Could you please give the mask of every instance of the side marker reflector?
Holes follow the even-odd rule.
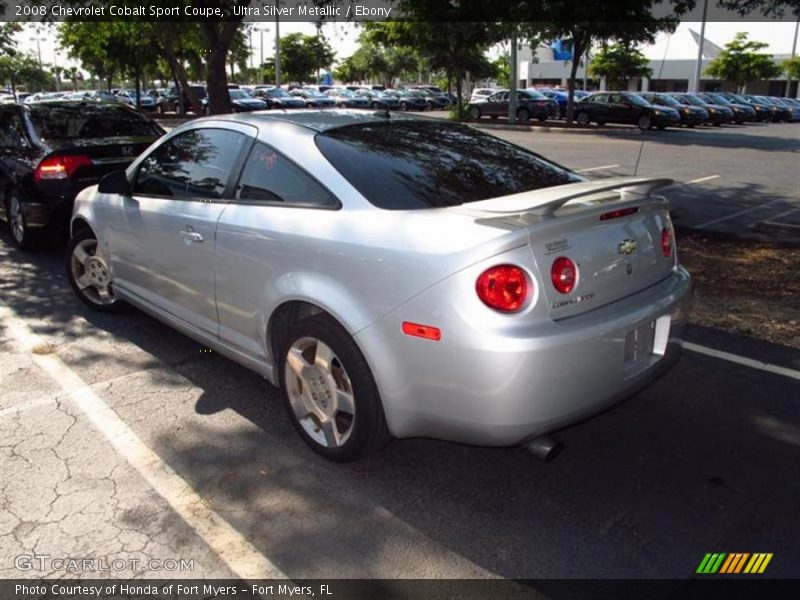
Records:
[[[441,338],[441,332],[439,328],[410,322],[402,322],[402,329],[403,333],[410,336],[417,337],[434,341],[439,341]]]

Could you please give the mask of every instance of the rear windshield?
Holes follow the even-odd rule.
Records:
[[[404,122],[358,124],[335,129],[316,135],[317,146],[334,167],[372,204],[382,209],[403,210],[454,206],[583,180],[582,178],[562,167],[524,149],[466,126],[442,122],[408,121]]]
[[[63,104],[31,107],[30,117],[38,136],[43,139],[52,140],[64,140],[78,138],[86,139],[125,136],[158,136],[162,133],[156,124],[141,115],[122,106],[83,103],[71,105]]]

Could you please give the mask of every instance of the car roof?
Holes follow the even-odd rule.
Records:
[[[433,118],[390,112],[384,110],[372,111],[337,109],[326,109],[322,110],[292,111],[271,111],[267,113],[253,113],[212,117],[217,120],[228,120],[256,124],[260,122],[284,122],[318,132],[322,132],[350,125],[375,123],[419,121],[430,122],[438,120]]]

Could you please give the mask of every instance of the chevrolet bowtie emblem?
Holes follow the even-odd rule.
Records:
[[[628,255],[632,254],[636,251],[637,247],[637,242],[629,239],[624,239],[618,246],[618,253],[621,254]]]

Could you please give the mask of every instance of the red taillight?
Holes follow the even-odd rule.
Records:
[[[557,291],[563,294],[569,294],[574,288],[577,281],[577,268],[573,261],[566,257],[561,256],[555,259],[551,268],[551,279],[554,286]]]
[[[619,209],[611,211],[601,214],[599,218],[602,221],[619,218],[633,214],[637,213],[639,209],[638,207],[626,207],[628,208]]]
[[[491,308],[504,312],[516,312],[522,308],[528,296],[529,290],[528,278],[521,268],[511,265],[498,265],[488,269],[479,276],[476,283],[476,291],[482,302]]]
[[[663,227],[661,234],[661,245],[662,253],[665,258],[669,258],[672,256],[673,238],[672,231],[671,227]]]
[[[34,171],[34,179],[37,183],[42,180],[57,180],[70,178],[79,169],[83,167],[92,165],[92,161],[88,156],[80,155],[57,155],[47,157],[41,161]]]
[[[404,334],[411,336],[418,337],[435,341],[439,341],[441,338],[441,333],[440,329],[432,326],[419,324],[410,322],[402,322],[402,330]]]

